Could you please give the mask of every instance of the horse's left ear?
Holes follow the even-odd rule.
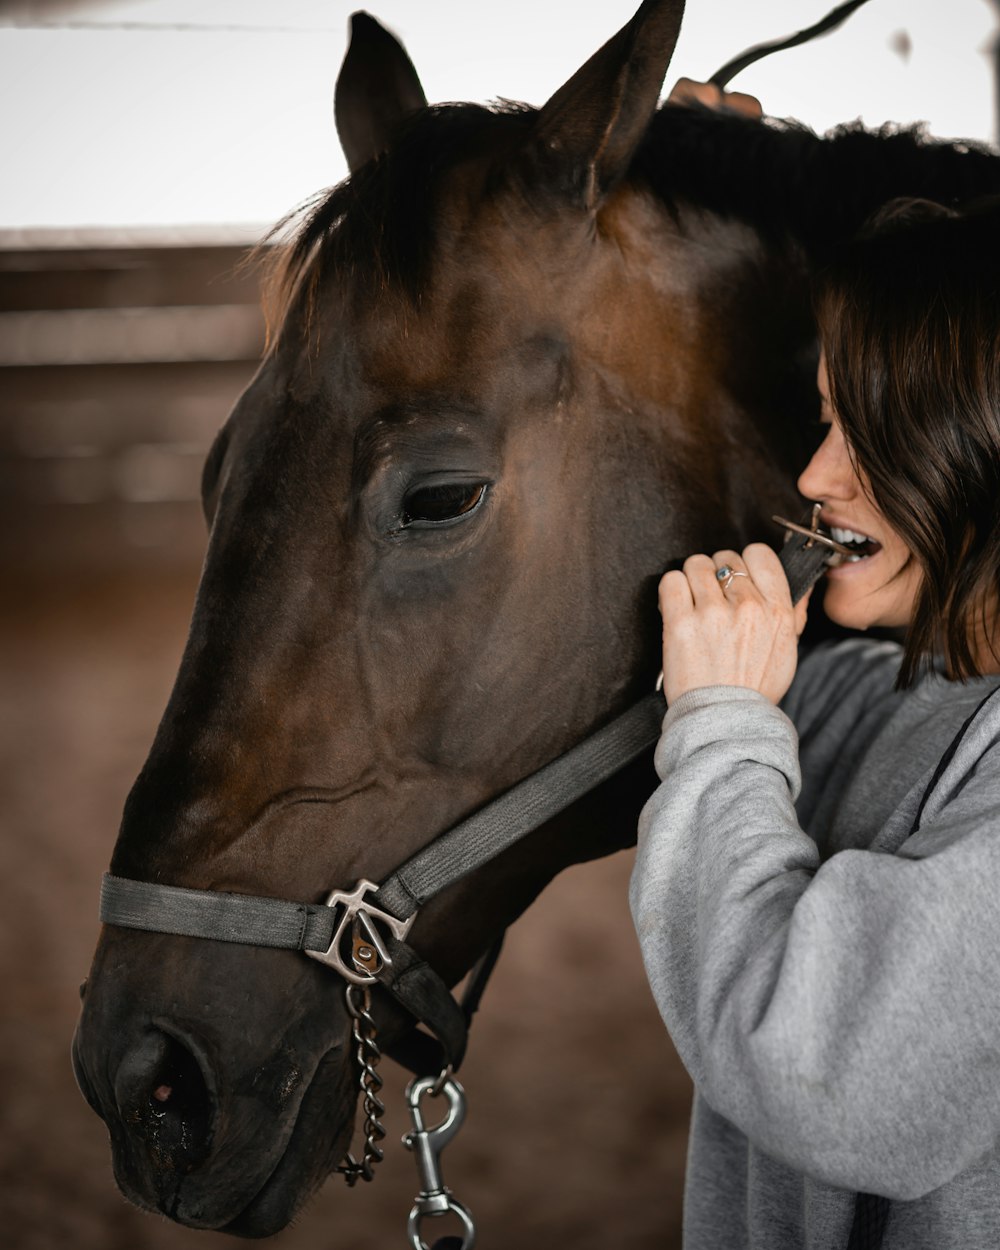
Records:
[[[632,19],[579,69],[549,100],[539,114],[534,133],[536,159],[589,210],[594,212],[618,178],[624,174],[657,106],[662,84],[676,44],[684,8],[684,0],[645,0]]]
[[[387,147],[393,128],[408,114],[426,106],[427,101],[417,73],[406,51],[395,37],[366,12],[356,12],[351,19],[351,41],[337,81],[335,93],[335,119],[339,137],[352,173]]]

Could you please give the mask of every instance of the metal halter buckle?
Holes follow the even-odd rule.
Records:
[[[336,922],[331,943],[327,950],[306,950],[306,954],[336,971],[349,982],[359,986],[375,983],[380,970],[393,964],[383,935],[378,928],[383,925],[400,943],[406,939],[416,915],[402,920],[366,902],[366,896],[375,894],[380,886],[364,878],[350,891],[334,891],[328,896],[325,905],[342,913]]]
[[[772,516],[772,520],[785,528],[787,542],[793,533],[806,536],[808,540],[804,546],[808,548],[818,543],[831,552],[830,564],[838,563],[843,559],[853,554],[851,549],[840,543],[819,527],[819,518],[823,505],[817,502],[812,508],[809,527],[776,515]],[[835,560],[835,556],[841,559]]]

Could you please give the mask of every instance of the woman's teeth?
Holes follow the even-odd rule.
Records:
[[[880,544],[869,536],[848,529],[835,526],[831,526],[830,531],[834,540],[844,545],[854,545],[858,547],[858,552],[845,558],[850,562],[856,562],[873,554],[879,549]]]
[[[831,526],[831,534],[836,541],[847,544],[852,542],[863,543],[874,541],[869,536],[861,534],[849,529]]]

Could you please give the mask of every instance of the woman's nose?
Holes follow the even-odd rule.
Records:
[[[843,499],[851,497],[856,481],[856,474],[841,431],[834,423],[829,428],[825,438],[799,477],[797,485],[801,494],[808,499],[819,500],[834,498]]]

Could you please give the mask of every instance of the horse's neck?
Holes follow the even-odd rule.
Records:
[[[816,410],[815,335],[804,265],[795,252],[774,243],[749,224],[686,204],[673,214],[645,191],[625,187],[601,222],[611,245],[625,258],[626,274],[618,301],[600,301],[600,328],[607,372],[622,382],[620,421],[628,425],[635,440],[644,439],[649,452],[635,457],[637,485],[647,478],[646,513],[635,518],[635,528],[655,541],[662,565],[698,550],[769,536],[768,521],[773,512],[795,505],[794,479],[804,462],[803,429]],[[634,507],[643,509],[643,493],[636,489]]]

